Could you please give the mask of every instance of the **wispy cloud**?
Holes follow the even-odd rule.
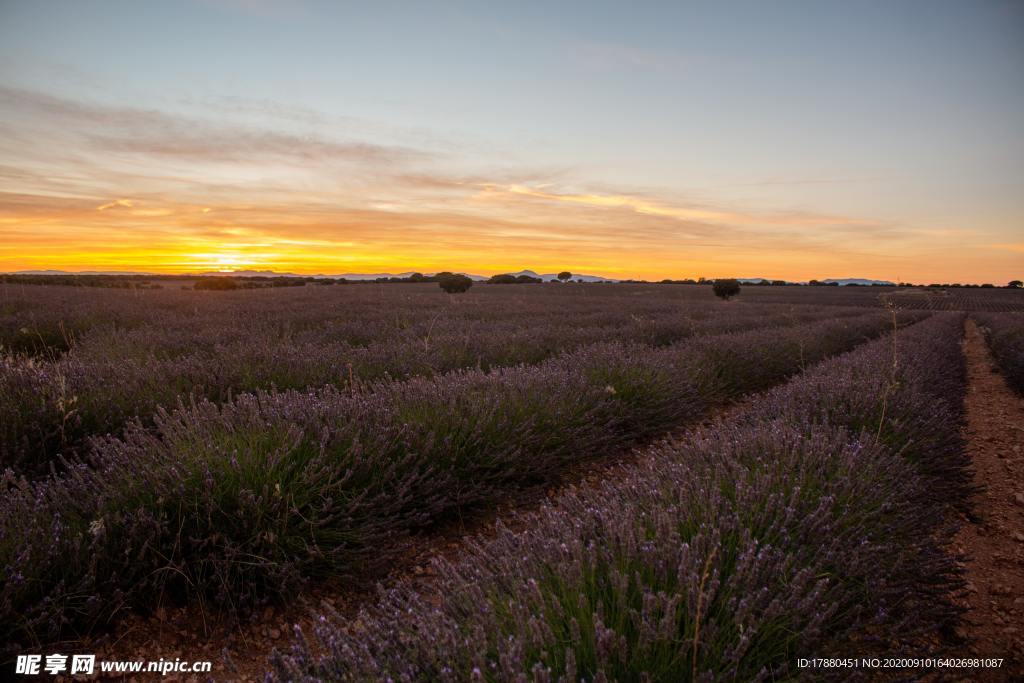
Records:
[[[425,150],[353,140],[339,140],[207,121],[153,110],[79,102],[35,91],[0,86],[0,109],[9,121],[19,121],[21,128],[57,130],[74,137],[88,151],[99,153],[121,152],[160,157],[175,157],[187,160],[202,160],[256,163],[283,161],[294,163],[323,162],[390,164],[427,160],[435,156]]]
[[[542,188],[514,185],[503,186],[492,184],[486,184],[481,187],[485,197],[489,195],[513,195],[555,202],[564,202],[594,207],[604,207],[626,209],[641,214],[691,221],[752,226],[849,226],[866,227],[877,226],[877,223],[843,216],[792,211],[786,212],[762,212],[758,213],[720,210],[694,205],[688,206],[668,203],[642,196],[618,194],[589,194],[561,193]]]
[[[120,207],[127,207],[129,208],[133,206],[132,200],[128,199],[117,199],[101,205],[95,208],[99,211]]]

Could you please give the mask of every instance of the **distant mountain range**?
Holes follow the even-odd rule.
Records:
[[[824,284],[836,283],[840,286],[853,285],[861,285],[865,286],[876,285],[894,285],[895,283],[885,280],[877,280],[858,278],[848,278],[838,279],[829,278],[817,281]],[[773,282],[774,280],[770,278],[736,278],[740,283],[751,284],[758,284],[762,282]],[[807,284],[807,281],[784,281],[788,284]]]
[[[194,274],[201,276],[281,277],[342,278],[355,281],[364,280],[375,280],[379,278],[407,278],[415,271],[396,273],[356,273],[303,275],[289,272],[277,272],[270,270],[238,270],[229,272],[219,271],[210,271]],[[52,270],[29,270],[17,271],[12,274],[27,275],[158,275],[159,273],[127,271],[68,271]],[[854,284],[867,286],[874,285],[895,285],[892,281],[857,278],[848,278],[836,279],[830,278],[819,281],[823,283],[837,283],[841,286]],[[541,279],[546,282],[558,280],[557,273],[539,274],[529,268],[508,274],[516,276],[524,275]],[[595,275],[575,274],[571,275],[573,281],[616,283],[621,280]],[[736,278],[740,283],[753,284],[761,282],[772,282],[771,278]],[[486,281],[490,277],[460,272],[476,281]],[[434,273],[424,273],[429,276]]]
[[[885,280],[877,280],[858,278],[846,278],[844,279],[825,279],[820,281],[824,283],[830,283],[835,282],[842,286],[853,284],[858,285],[863,285],[867,286],[874,285],[894,285],[895,283]]]
[[[233,271],[209,271],[181,275],[210,276],[270,277],[294,277],[339,278],[356,281],[365,280],[375,280],[381,278],[406,278],[419,271],[410,271],[398,273],[362,273],[316,274],[312,275],[266,270],[235,270]],[[75,271],[53,270],[25,270],[12,273],[19,275],[144,275],[155,276],[159,273],[135,271]],[[557,281],[557,273],[539,274],[532,270],[525,270],[509,273],[516,276],[523,275],[539,278],[545,281]],[[618,282],[618,280],[601,276],[573,274],[572,280],[582,280],[586,282]],[[468,273],[457,273],[467,276],[476,281],[486,281],[491,277]],[[435,274],[427,271],[427,276]]]
[[[371,280],[382,278],[406,278],[420,271],[411,271],[399,273],[359,273],[325,274],[306,275],[287,272],[248,270],[237,270],[228,272],[222,271],[208,271],[196,274],[203,276],[230,276],[253,277],[299,277],[330,278],[334,279],[341,278],[354,281]],[[485,281],[489,277],[464,273],[457,273],[465,275],[476,281]],[[428,276],[434,273],[423,273]]]
[[[8,274],[21,275],[158,275],[158,273],[134,271],[97,271],[93,270],[79,271],[70,271],[51,269],[46,270],[29,270],[15,271]]]
[[[291,273],[277,273],[273,271],[263,271],[244,270],[230,272],[208,271],[200,274],[208,276],[226,275],[276,277],[314,277],[343,278],[349,280],[374,280],[380,278],[406,278],[413,275],[415,271],[396,273],[347,273],[328,275],[321,274],[310,276],[304,276]],[[539,274],[533,270],[525,269],[524,270],[508,273],[515,276],[525,275],[531,277],[539,278],[546,282],[558,280],[557,273]],[[601,276],[573,274],[572,279],[588,282],[618,282],[618,280]],[[490,277],[468,273],[458,273],[466,276],[476,281],[486,281]],[[423,273],[429,276],[435,273]]]
[[[554,281],[558,280],[557,273],[539,274],[534,271],[527,269],[510,273],[509,274],[516,276],[523,275],[538,278],[546,282]],[[576,281],[581,280],[585,282],[606,282],[610,283],[619,282],[619,280],[600,276],[580,274],[573,273],[571,280]]]

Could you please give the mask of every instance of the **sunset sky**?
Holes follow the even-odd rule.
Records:
[[[785,278],[866,277],[892,280],[1000,283],[1024,276],[1024,2],[534,2],[346,2],[211,0],[192,2],[0,1],[0,271],[40,269],[188,272],[247,268],[322,274],[458,270],[485,275],[524,268],[652,279],[725,276]]]

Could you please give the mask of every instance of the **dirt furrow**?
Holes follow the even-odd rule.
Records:
[[[1001,657],[1006,659],[1002,670],[984,673],[974,680],[1024,680],[1024,451],[1024,399],[1009,388],[994,363],[981,332],[973,320],[967,320],[964,347],[968,373],[968,390],[965,399],[967,448],[972,460],[975,482],[980,488],[973,501],[973,518],[965,521],[954,542],[954,550],[963,557],[968,589],[960,599],[967,610],[960,632],[971,655]]]

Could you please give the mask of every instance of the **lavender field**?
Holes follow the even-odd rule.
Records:
[[[0,566],[0,640],[3,657],[116,634],[127,615],[148,616],[160,605],[201,606],[205,619],[240,624],[319,590],[384,580],[414,539],[426,538],[454,518],[471,519],[530,490],[551,489],[544,503],[517,510],[530,521],[484,533],[434,563],[429,584],[394,582],[346,613],[325,611],[311,632],[280,623],[288,637],[246,656],[272,680],[770,680],[814,677],[796,665],[797,658],[912,654],[944,647],[934,636],[953,631],[962,613],[953,597],[965,584],[948,544],[973,491],[962,434],[966,373],[960,345],[967,316],[980,324],[1007,379],[1021,389],[1021,313],[1020,292],[976,291],[955,306],[905,305],[888,288],[750,287],[733,301],[720,301],[704,285],[480,285],[453,296],[428,283],[283,288],[219,292],[0,285]],[[591,485],[564,486],[566,474],[619,461],[627,463]]]

